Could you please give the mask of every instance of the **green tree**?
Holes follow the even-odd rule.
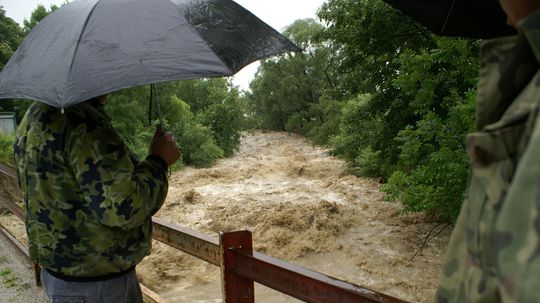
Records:
[[[396,139],[402,143],[400,157],[400,169],[395,170],[382,190],[388,194],[386,200],[398,199],[403,202],[406,211],[425,212],[445,221],[454,221],[458,216],[461,204],[465,197],[465,192],[469,163],[465,148],[465,134],[472,131],[474,123],[474,93],[471,94],[454,106],[445,120],[433,113],[429,113],[414,126],[411,126],[400,132]]]
[[[339,65],[339,71],[342,76],[339,86],[345,97],[353,97],[359,93],[381,93],[390,88],[390,84],[398,70],[397,63],[393,60],[405,49],[420,49],[426,47],[433,46],[433,37],[427,30],[379,0],[329,0],[323,4],[318,13],[318,17],[325,23],[326,27],[325,31],[321,33],[321,38],[331,40],[339,49],[340,56]]]
[[[217,144],[223,151],[226,157],[231,156],[238,148],[240,144],[240,133],[243,129],[243,125],[242,121],[244,113],[238,97],[231,96],[218,103],[214,103],[210,105],[200,114],[199,119],[203,125],[209,126],[212,130]]]
[[[302,48],[303,52],[269,59],[262,63],[251,85],[252,92],[249,96],[255,106],[256,113],[261,117],[262,127],[268,129],[285,130],[305,134],[311,136],[323,145],[338,126],[334,123],[326,123],[334,120],[332,116],[339,112],[340,105],[332,97],[336,86],[335,55],[329,42],[317,40],[324,27],[313,19],[304,19],[294,22],[283,33]]]
[[[212,130],[197,122],[188,105],[173,93],[177,83],[165,83],[157,86],[158,95],[162,110],[165,130],[173,133],[182,149],[184,163],[205,166],[211,165],[218,158],[222,157],[223,152],[209,153],[198,149],[202,148],[215,149],[215,145],[208,144],[202,145],[208,141],[214,142]],[[149,122],[149,105],[150,87],[146,85],[116,92],[110,95],[105,109],[111,118],[112,125],[124,139],[129,148],[141,158],[147,156],[149,143],[159,121],[154,111]],[[201,154],[195,162],[192,158],[192,154]],[[207,155],[211,158],[204,159],[203,155]]]
[[[202,167],[209,167],[219,158],[232,155],[239,145],[240,132],[242,131],[247,108],[240,98],[238,91],[225,79],[207,79],[164,83],[156,85],[158,98],[160,102],[165,129],[173,133],[182,149],[182,158],[184,163]],[[158,121],[156,107],[154,103],[150,122],[148,117],[150,88],[146,85],[117,92],[110,95],[106,109],[116,130],[121,134],[132,151],[142,157],[146,155],[149,142]],[[194,112],[192,104],[199,110]]]
[[[189,105],[191,110],[195,115],[195,120],[211,129],[213,134],[213,138],[226,157],[230,156],[238,149],[240,142],[240,132],[246,128],[246,118],[252,115],[252,110],[241,97],[239,91],[231,82],[224,78],[214,78],[198,80],[176,82],[175,94]]]
[[[329,40],[338,50],[338,70],[340,74],[337,87],[344,104],[339,121],[339,132],[331,140],[335,153],[347,159],[358,174],[378,178],[387,183],[384,187],[389,199],[401,199],[407,211],[427,211],[446,221],[454,220],[463,199],[467,169],[467,158],[464,147],[464,136],[472,127],[474,100],[473,93],[477,81],[478,59],[478,42],[473,40],[442,38],[432,34],[414,21],[378,0],[329,0],[320,8],[318,15],[328,27],[319,35],[320,39]]]
[[[224,157],[224,152],[217,144],[214,138],[214,134],[211,128],[196,121],[189,105],[176,96],[172,96],[171,101],[176,109],[175,120],[171,124],[171,129],[181,147],[183,160],[187,163],[200,167],[208,167],[214,164],[216,160]]]
[[[441,38],[437,41],[437,48],[423,50],[419,52],[404,51],[399,58],[401,72],[395,79],[394,86],[398,88],[403,99],[408,100],[408,110],[421,117],[413,124],[409,125],[400,131],[393,141],[397,144],[400,150],[396,167],[384,190],[390,194],[389,198],[400,198],[408,211],[425,211],[433,214],[446,221],[450,221],[456,218],[464,197],[468,168],[468,159],[465,147],[465,134],[472,131],[474,123],[474,91],[477,81],[478,60],[477,56],[478,42],[471,40]]]
[[[5,16],[5,11],[0,7],[0,69],[4,67],[7,62],[22,41],[26,34],[28,34],[33,27],[50,13],[59,8],[55,5],[51,5],[48,11],[43,5],[38,5],[31,15],[29,20],[24,20],[24,27],[22,30],[17,23],[11,19]],[[32,102],[28,100],[14,99],[0,100],[0,111],[8,111],[15,112],[19,122]]]
[[[3,68],[13,53],[17,48],[23,39],[24,35],[21,29],[17,23],[13,20],[5,15],[5,12],[0,5],[0,71],[2,67]]]
[[[51,5],[47,10],[44,5],[39,4],[36,8],[31,14],[30,18],[27,20],[22,21],[24,25],[23,29],[26,34],[27,34],[42,20],[46,17],[52,12],[58,9],[59,7],[55,5]]]
[[[318,15],[328,27],[321,35],[323,38],[331,40],[339,49],[340,56],[338,69],[340,73],[339,90],[345,100],[354,98],[359,94],[368,94],[372,96],[365,108],[378,122],[377,136],[373,136],[374,141],[369,144],[373,149],[380,152],[381,156],[385,159],[383,167],[379,170],[378,175],[384,179],[388,177],[388,172],[392,171],[392,165],[397,162],[399,151],[398,145],[394,143],[393,139],[401,129],[415,122],[419,117],[408,109],[408,99],[403,99],[398,88],[392,84],[399,73],[400,64],[397,59],[404,50],[417,51],[421,49],[434,47],[436,38],[418,24],[379,0],[362,0],[358,1],[344,0],[329,0],[320,9]]]
[[[0,5],[0,71],[3,68],[24,38],[24,33],[17,23],[13,20],[5,15],[5,12]],[[20,121],[30,102],[21,100],[5,99],[0,101],[0,111],[4,111],[15,112],[17,116],[17,120]]]
[[[238,94],[237,90],[233,88],[231,83],[224,78],[212,78],[210,79],[194,80],[182,81],[177,83],[176,93],[177,93],[179,97],[189,103],[193,112],[198,113],[205,110],[209,105],[216,103],[220,103],[231,95],[236,95]]]
[[[362,149],[369,147],[376,140],[377,132],[380,127],[377,118],[372,116],[369,107],[372,97],[370,94],[364,94],[351,99],[346,102],[342,108],[340,120],[340,128],[338,134],[332,138],[332,143],[335,153],[341,155],[350,162],[354,161]]]

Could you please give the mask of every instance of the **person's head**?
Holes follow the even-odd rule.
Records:
[[[501,6],[506,13],[508,17],[508,24],[515,27],[520,21],[524,19],[528,16],[537,11],[540,10],[540,0],[500,0]]]

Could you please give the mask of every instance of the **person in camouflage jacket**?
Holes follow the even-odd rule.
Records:
[[[103,98],[80,103],[64,111],[38,102],[30,107],[17,130],[14,150],[20,187],[23,195],[30,256],[50,274],[63,280],[80,282],[104,280],[131,271],[151,250],[151,216],[157,212],[165,200],[168,186],[166,168],[179,158],[179,149],[171,135],[156,131],[151,147],[151,155],[141,162],[130,152],[123,141],[112,127],[103,109]]]
[[[471,160],[471,173],[467,197],[452,235],[435,300],[440,303],[540,302],[540,296],[540,71],[540,0],[501,0],[501,4],[509,17],[509,23],[517,27],[520,35],[483,42],[481,50],[481,66],[477,102],[476,132],[468,136],[468,150]]]

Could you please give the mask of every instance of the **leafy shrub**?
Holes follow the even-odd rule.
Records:
[[[175,136],[182,152],[182,163],[203,167],[207,167],[211,165],[218,159],[231,154],[238,148],[240,141],[240,132],[244,125],[243,119],[248,106],[239,99],[237,92],[227,92],[227,82],[219,81],[194,81],[183,83],[171,83],[161,84],[158,89],[163,117],[164,128]],[[106,110],[115,129],[124,139],[130,150],[142,158],[147,155],[149,144],[155,130],[155,125],[159,123],[155,111],[153,115],[154,121],[148,122],[149,90],[148,85],[125,90],[110,95]],[[197,115],[193,113],[190,104],[178,97],[179,88],[194,87],[190,93],[183,92],[186,96],[195,100],[199,110]],[[183,166],[179,163],[172,167],[177,169]],[[213,100],[217,95],[221,98],[219,102]],[[199,94],[211,94],[208,96]]]
[[[240,144],[240,133],[244,125],[243,120],[244,116],[241,106],[236,98],[229,98],[220,103],[215,103],[210,105],[203,113],[200,117],[201,123],[208,126],[212,129],[214,138],[218,146],[222,149],[224,156],[230,156],[237,150]]]
[[[190,153],[190,162],[199,167],[209,167],[213,165],[217,159],[223,158],[224,154],[223,150],[218,147],[214,142],[210,140],[205,140],[194,152]]]
[[[396,139],[402,142],[399,166],[402,168],[393,173],[386,184],[382,186],[382,191],[387,193],[386,200],[401,200],[405,207],[405,211],[426,212],[438,216],[441,220],[452,221],[456,219],[465,196],[469,163],[468,157],[465,150],[465,134],[472,130],[474,121],[474,96],[471,92],[466,100],[461,100],[449,113],[448,118],[444,120],[432,113],[428,113],[415,127],[409,127],[401,132]]]
[[[348,101],[343,105],[341,113],[341,120],[338,134],[331,139],[331,143],[334,148],[334,154],[343,156],[351,162],[354,162],[361,150],[370,146],[376,134],[379,122],[370,113],[369,109],[371,97],[370,95],[360,95]]]
[[[285,129],[287,132],[291,132],[300,134],[304,133],[304,128],[307,121],[306,122],[306,117],[307,115],[303,112],[297,112],[299,113],[294,113],[289,116],[285,125]]]
[[[360,151],[354,162],[354,166],[355,170],[359,175],[368,177],[377,178],[380,174],[380,170],[382,166],[382,159],[380,155],[382,153],[379,151],[375,151],[369,146]]]
[[[199,167],[208,167],[215,163],[216,160],[224,156],[223,150],[219,147],[215,141],[212,129],[197,122],[188,104],[174,95],[171,99],[171,104],[173,104],[175,120],[171,123],[170,130],[176,138],[182,152],[182,158],[186,164],[192,164]]]
[[[334,99],[326,98],[321,98],[319,102],[311,105],[310,114],[313,118],[309,119],[307,134],[307,137],[311,139],[315,144],[322,145],[329,145],[332,138],[338,134],[340,130],[340,119],[343,103]]]
[[[224,154],[223,150],[217,145],[213,137],[213,134],[210,128],[194,122],[191,122],[186,125],[185,129],[181,132],[176,134],[176,136],[178,143],[181,147],[184,161],[188,164],[192,164],[198,167],[208,167],[214,164],[216,160],[223,158]]]

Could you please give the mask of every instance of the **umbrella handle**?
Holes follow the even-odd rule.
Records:
[[[159,121],[162,129],[164,129],[164,125],[163,121],[162,114],[159,101],[157,94],[157,91],[154,83],[150,85],[151,87],[150,108],[151,110],[152,99],[154,99],[156,103]],[[150,114],[151,116],[151,112],[150,110]]]
[[[157,106],[157,110],[160,124],[158,126],[161,130],[161,132],[165,133],[161,109],[160,106],[159,100],[157,96],[157,91],[154,84],[151,84],[150,106],[150,110],[149,115],[151,118],[151,109],[152,99],[154,99],[156,103]],[[170,167],[167,168],[168,174],[169,179],[172,175],[172,171]]]

